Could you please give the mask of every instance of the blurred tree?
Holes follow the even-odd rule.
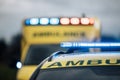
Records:
[[[5,49],[6,51],[7,46],[4,39],[0,39],[0,62],[2,60],[2,56],[3,56]]]
[[[16,67],[16,64],[18,60],[20,60],[21,46],[21,34],[18,34],[14,36],[12,40],[10,48],[11,48],[10,54],[12,55],[10,58],[10,67],[14,67],[12,68]]]
[[[9,44],[5,53],[3,57],[4,57],[5,64],[9,65],[11,68],[16,68],[16,62],[20,59],[20,55],[21,51],[20,53],[21,41],[21,34],[18,34],[14,36],[13,37],[10,44]]]

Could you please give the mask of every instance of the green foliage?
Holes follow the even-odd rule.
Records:
[[[16,80],[16,75],[17,69],[13,69],[8,67],[9,66],[4,65],[0,65],[0,80]]]

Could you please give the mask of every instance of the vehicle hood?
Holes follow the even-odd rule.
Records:
[[[32,66],[30,65],[28,66],[24,66],[20,69],[18,71],[17,76],[17,80],[29,80],[30,77],[34,71],[37,67],[37,65]]]

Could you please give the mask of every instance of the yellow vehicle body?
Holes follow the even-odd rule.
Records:
[[[116,80],[120,80],[120,62],[120,56],[119,52],[113,52],[109,51],[103,52],[76,52],[70,53],[62,52],[56,51],[58,52],[53,53],[53,55],[52,55],[47,58],[41,63],[39,65],[37,68],[34,72],[30,79],[31,80],[56,80],[54,79],[63,80],[109,80],[111,79]],[[78,50],[78,47],[77,48]],[[75,51],[75,48],[74,49]],[[81,48],[80,49],[81,51]]]
[[[29,80],[29,76],[30,78],[32,71],[33,73],[36,68],[36,66],[23,66],[19,71],[17,77],[18,80]]]
[[[94,25],[84,25],[86,26],[80,25],[59,25],[51,26],[52,25],[43,26],[39,25],[35,26],[31,26],[33,25],[29,26],[23,25],[23,30],[22,34],[23,36],[22,41],[21,45],[22,43],[22,48],[21,61],[23,64],[22,68],[18,70],[17,76],[17,80],[29,80],[30,77],[35,69],[36,69],[37,65],[24,65],[24,62],[27,55],[27,53],[31,45],[35,44],[39,45],[44,44],[60,44],[60,42],[69,41],[82,41],[83,37],[82,35],[84,32],[85,36],[85,39],[86,37],[87,41],[91,41],[97,38],[100,38],[100,30],[101,32],[100,28],[101,28],[99,20],[95,19],[96,20],[96,24]]]

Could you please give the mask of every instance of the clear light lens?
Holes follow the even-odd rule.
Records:
[[[36,25],[39,24],[39,19],[37,18],[31,18],[30,21],[31,26],[32,25]]]
[[[61,45],[61,47],[88,47],[93,48],[94,47],[95,48],[106,47],[110,48],[108,47],[120,47],[120,43],[88,43],[74,42],[62,42]]]
[[[60,21],[61,24],[64,25],[68,25],[70,22],[69,18],[61,18]]]
[[[70,20],[71,24],[76,25],[78,25],[80,22],[79,18],[71,18]]]
[[[59,23],[59,18],[50,18],[50,24],[54,25],[58,25]]]
[[[22,63],[21,62],[17,62],[16,66],[19,70],[22,66]]]
[[[49,23],[49,18],[40,18],[40,24],[43,25],[48,25]]]
[[[81,24],[86,25],[88,25],[90,21],[89,22],[89,18],[81,18]]]

